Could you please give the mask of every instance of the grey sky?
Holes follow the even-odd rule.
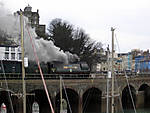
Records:
[[[40,18],[40,23],[48,25],[48,24],[52,19],[56,18],[60,18],[64,20],[66,20],[77,27],[83,28],[90,36],[93,39],[102,42],[104,45],[104,47],[111,43],[111,33],[110,29],[111,27],[115,27],[116,29],[115,33],[120,49],[121,52],[127,52],[133,49],[137,48],[145,50],[150,48],[150,38],[149,40],[150,32],[150,28],[149,30],[150,24],[150,1],[148,0],[1,0],[4,4],[4,6],[12,12],[19,10],[20,8],[22,9],[29,4],[32,6],[34,12],[35,11],[39,8]],[[117,51],[119,51],[118,48],[117,43],[116,46]]]

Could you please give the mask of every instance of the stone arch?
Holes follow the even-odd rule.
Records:
[[[1,88],[0,87],[0,92],[3,91],[10,92],[12,94],[17,94],[15,92],[9,89]]]
[[[129,86],[128,85],[122,90],[122,97],[121,100],[122,100],[122,106],[123,106],[123,109],[133,109],[133,103],[132,103],[132,98],[134,102],[134,106],[136,102],[136,89],[132,85],[129,85]],[[129,89],[131,90],[131,95],[130,95],[130,92]],[[130,88],[129,88],[130,87]],[[132,96],[131,96],[132,95]]]
[[[147,84],[143,84],[139,87],[138,94],[138,100],[137,107],[140,108],[144,108],[145,109],[150,107],[150,86]]]
[[[37,85],[33,84],[28,84],[26,88],[29,90],[27,90],[29,93],[34,91],[35,90],[45,90],[43,86],[43,82],[42,84],[35,84]],[[48,85],[47,88],[49,89]],[[29,87],[29,88],[28,89],[28,87]]]
[[[78,93],[79,94],[80,89],[83,89],[80,87],[74,87],[68,86],[64,84],[65,86],[61,86],[64,88],[65,87],[65,89],[69,89],[73,90],[73,91]],[[55,90],[55,97],[60,91],[60,85],[53,90],[54,92]],[[52,90],[50,89],[49,89],[50,91]]]
[[[145,84],[140,85],[139,89],[137,90],[139,91],[143,91],[147,89],[149,87],[150,87],[149,85],[148,87],[148,85],[144,83]]]
[[[129,82],[129,86],[132,86],[137,92],[139,88],[138,85],[133,82]],[[120,91],[123,91],[125,87],[126,88],[128,85],[126,82],[126,81],[123,83],[122,84],[120,87]]]
[[[144,81],[140,80],[142,81],[135,82],[133,83],[137,86],[137,90],[138,92],[141,87],[142,85],[142,88],[144,84],[148,86],[150,86],[149,82]]]
[[[88,90],[92,88],[95,88],[101,91],[102,93],[103,90],[101,88],[94,86],[89,85],[85,88],[84,86],[83,93],[83,94]]]
[[[62,99],[64,99],[67,103],[67,113],[77,113],[79,108],[77,107],[79,107],[78,102],[79,104],[79,96],[77,92],[71,88],[64,88],[66,89],[62,89]],[[60,102],[61,104],[60,97],[60,90],[56,95],[55,101],[56,111],[54,112],[59,113],[60,111]]]
[[[45,90],[41,89],[36,89],[32,91],[26,95],[27,103],[27,112],[32,112],[32,104],[35,102],[37,102],[39,106],[39,112],[42,113],[49,113],[51,110],[47,97]],[[50,98],[51,98],[50,92],[49,94]],[[52,105],[53,103],[51,99]]]
[[[9,90],[1,90],[0,93],[0,106],[1,106],[3,102],[6,106],[7,110],[7,112],[18,112],[16,110],[17,106],[15,105],[19,104],[17,102],[18,97],[14,95],[11,95],[15,93]]]
[[[93,87],[92,87],[88,89],[84,92],[84,93],[82,97],[82,109],[83,111],[81,112],[89,112],[93,113],[97,112],[101,112],[102,110],[101,106],[102,102],[102,97],[101,99],[102,95],[102,91],[97,88]]]

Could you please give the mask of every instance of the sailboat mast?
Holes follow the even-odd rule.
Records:
[[[111,91],[112,97],[112,104],[111,102],[112,106],[111,104],[112,108],[111,113],[114,113],[114,30],[116,30],[112,27],[111,26],[112,36],[112,67],[111,72],[112,70],[111,74],[112,72],[112,93]]]
[[[62,100],[62,77],[60,75],[60,113],[61,113],[63,109]]]
[[[23,113],[26,113],[26,92],[25,79],[25,74],[24,61],[24,40],[23,36],[24,38],[23,28],[24,24],[23,23],[23,15],[21,10],[20,13],[20,19],[21,33],[21,43],[22,57],[22,80],[23,94]]]
[[[106,89],[107,93],[107,100],[106,113],[109,113],[109,79],[111,78],[110,65],[109,52],[110,52],[109,49],[109,45],[107,48],[107,64],[108,68],[107,77],[107,91]]]

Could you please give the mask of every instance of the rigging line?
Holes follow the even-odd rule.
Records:
[[[66,97],[69,107],[70,113],[72,113],[72,111],[68,97],[64,83],[63,78],[62,80],[63,86],[65,93]]]
[[[14,111],[12,101],[10,96],[10,92],[8,86],[8,82],[7,81],[5,72],[4,67],[2,60],[1,61],[2,71],[3,73],[6,86],[6,88],[8,91],[7,90],[8,95],[11,108],[12,113],[14,113]]]
[[[87,96],[83,105],[83,112],[84,113],[84,111],[85,111],[87,107],[88,99],[90,96],[90,91],[89,91]],[[93,85],[94,79],[93,77],[92,85]],[[92,89],[92,91],[93,91],[93,90]],[[92,92],[91,91],[91,93],[92,93]]]
[[[115,37],[118,49],[118,50],[120,54],[120,48],[117,38],[116,34],[115,33]],[[122,112],[124,113],[123,107],[121,99],[121,96],[119,96],[120,106],[121,104]],[[117,78],[116,77],[115,75],[116,83],[117,87],[119,87]],[[119,88],[118,91],[119,93]]]
[[[26,109],[27,107],[29,111],[32,111],[32,106],[33,104],[32,101],[29,99],[34,97],[31,96],[31,97],[27,95],[26,99],[28,103],[31,103],[32,103],[31,105],[27,104],[27,105]]]
[[[115,33],[115,37],[118,48],[119,54],[120,52],[120,48],[117,38],[116,34]]]
[[[119,95],[119,100],[121,107],[123,113],[124,113],[123,107],[121,99],[121,96]],[[119,85],[118,86],[118,81],[115,75],[116,84],[118,88],[116,89],[118,89],[118,93],[120,94]]]
[[[127,85],[129,89],[129,94],[130,94],[133,107],[135,113],[137,113],[135,105],[132,94],[131,90],[128,79],[127,75],[125,70],[124,69],[125,76],[127,83]],[[117,40],[117,38],[115,34],[116,42],[117,42],[119,51],[120,51],[119,44]],[[123,65],[125,65],[125,63],[123,59],[122,62],[123,60]]]
[[[132,105],[133,103],[134,112],[137,113],[134,101],[133,97],[129,83],[128,78],[126,73],[125,71],[125,75],[127,83],[129,89],[129,93],[131,97]]]
[[[88,91],[88,94],[83,106],[83,113],[85,113],[86,110],[89,102],[90,102],[90,99],[88,101],[88,97],[89,98],[92,98],[92,94],[94,91],[93,87],[92,89]],[[90,95],[90,93],[91,93],[91,94]]]
[[[48,93],[48,91],[44,78],[43,73],[41,69],[40,64],[38,57],[36,53],[36,50],[33,44],[33,41],[30,33],[29,30],[28,26],[25,27],[27,27],[27,31],[30,38],[31,43],[33,50],[34,56],[36,60],[36,62],[38,66],[42,80],[46,94],[49,102],[50,107],[52,111],[52,113],[54,113],[54,111],[50,97]]]
[[[88,101],[88,97],[90,96],[90,91],[89,91],[87,96],[83,105],[83,113],[84,113],[84,112],[86,109]]]

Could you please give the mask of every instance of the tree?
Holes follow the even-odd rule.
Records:
[[[83,29],[77,29],[74,33],[74,40],[73,53],[75,53],[80,57],[81,61],[84,61],[88,63],[90,67],[91,67],[93,63],[98,62],[98,60],[100,56],[100,55],[96,53],[101,49],[102,49],[102,44],[100,42],[96,42],[91,40],[88,34],[87,35]]]
[[[86,34],[84,30],[79,28],[75,29],[72,27],[74,26],[66,22],[61,20],[62,19],[55,19],[51,21],[49,25],[48,30],[51,40],[53,40],[54,44],[59,47],[61,47],[59,48],[65,51],[68,51],[74,54],[77,54],[81,60],[82,61],[84,61],[88,63],[91,68],[92,63],[98,61],[98,54],[95,52],[102,48],[102,44],[91,40],[91,39],[88,34]]]
[[[59,48],[65,51],[71,51],[72,49],[73,37],[73,33],[72,35],[73,31],[73,26],[68,23],[56,18],[57,19],[52,20],[51,23],[50,23],[48,28],[49,34],[51,38],[51,40],[53,40],[55,45],[59,47],[61,47]]]
[[[74,36],[73,41],[74,39],[73,48],[73,52],[80,56],[84,51],[85,45],[87,45],[87,44],[89,40],[90,39],[88,35],[86,34],[85,33],[83,29],[79,29],[79,28],[74,32]]]

